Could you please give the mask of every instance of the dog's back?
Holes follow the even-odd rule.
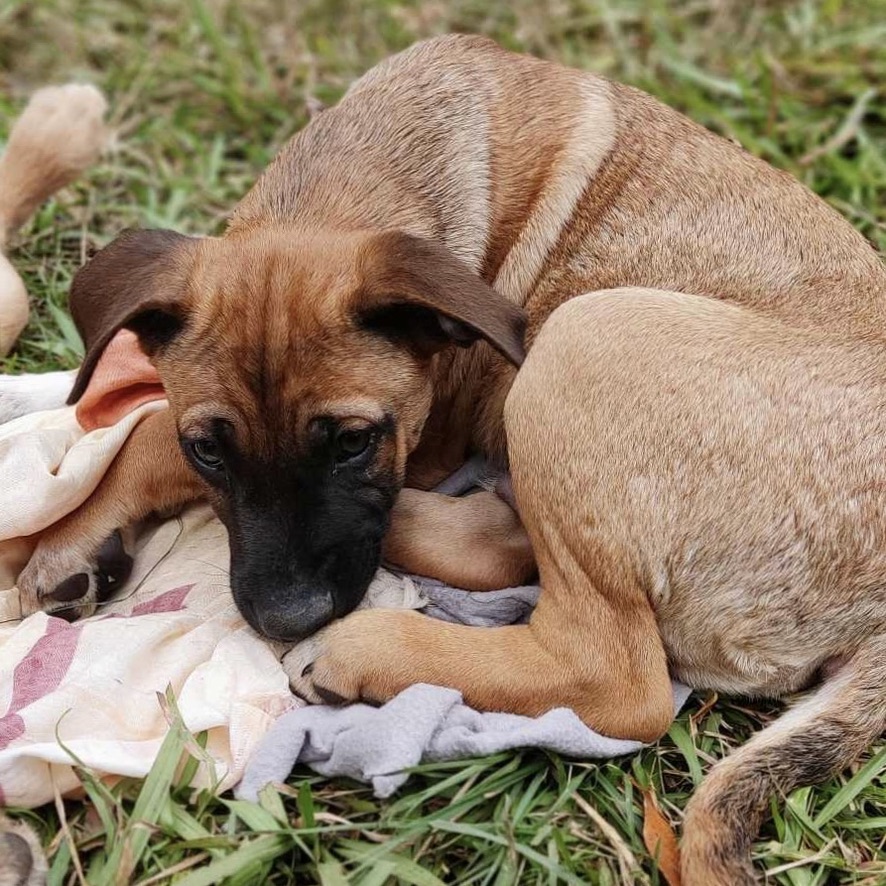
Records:
[[[723,297],[773,312],[798,324],[812,323],[853,333],[877,334],[886,327],[886,269],[871,245],[839,214],[797,181],[640,91],[594,75],[507,51],[483,37],[451,35],[422,42],[380,63],[353,85],[339,104],[316,117],[284,149],[233,213],[231,229],[271,222],[344,227],[397,228],[439,240],[504,293],[527,307],[531,329],[536,329],[559,303],[584,292],[621,286],[644,286]]]

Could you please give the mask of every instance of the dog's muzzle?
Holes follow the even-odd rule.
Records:
[[[254,593],[242,598],[235,593],[235,600],[242,615],[254,630],[271,640],[295,643],[315,633],[336,617],[335,604],[331,593],[314,591],[299,593],[297,589],[285,594],[261,597],[261,589],[253,589]]]

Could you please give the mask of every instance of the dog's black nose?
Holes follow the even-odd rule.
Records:
[[[294,593],[292,598],[284,598],[278,602],[273,599],[250,599],[241,604],[238,600],[238,607],[248,622],[256,631],[269,639],[286,642],[297,642],[311,635],[334,619],[335,614],[332,596],[325,594],[298,595]]]

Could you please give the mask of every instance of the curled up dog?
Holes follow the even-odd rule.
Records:
[[[90,501],[43,537],[18,583],[27,610],[71,608],[56,589],[81,574],[79,610],[90,613],[99,593],[97,553],[112,533],[149,513],[207,497],[230,533],[233,598],[250,625],[269,637],[293,641],[322,628],[317,660],[290,676],[295,691],[311,699],[382,701],[417,681],[456,687],[474,707],[531,714],[566,705],[602,734],[651,740],[665,731],[673,713],[669,673],[697,688],[778,698],[809,691],[787,714],[714,769],[686,811],[683,869],[686,884],[753,882],[749,848],[772,796],[824,778],[852,762],[886,726],[886,458],[885,269],[872,248],[845,220],[795,181],[632,88],[502,50],[484,39],[450,36],[423,43],[373,69],[291,141],[236,209],[223,238],[192,238],[166,231],[130,231],[100,252],[75,278],[70,303],[88,350],[71,397],[80,398],[105,347],[122,328],[135,331],[163,380],[171,407],[143,421]],[[475,591],[518,584],[538,568],[543,594],[529,625],[484,630],[434,622],[409,612],[353,611],[382,559]],[[475,450],[510,468],[515,507],[491,491],[455,501],[427,491]]]

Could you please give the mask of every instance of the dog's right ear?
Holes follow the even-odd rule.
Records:
[[[76,403],[82,395],[105,348],[117,332],[124,328],[135,331],[147,356],[152,356],[172,340],[183,327],[188,312],[186,279],[199,239],[164,230],[133,230],[125,232],[98,253],[76,273],[71,287],[70,306],[75,323],[84,343],[85,356],[67,403]]]

